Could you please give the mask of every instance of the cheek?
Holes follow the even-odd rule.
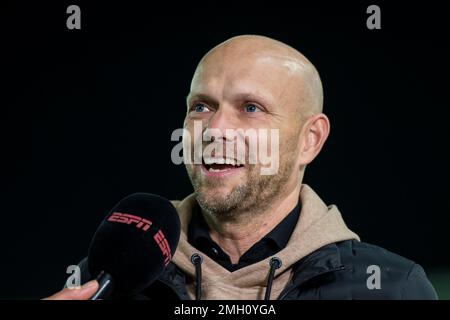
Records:
[[[183,146],[185,150],[189,150],[193,151],[196,140],[197,141],[202,139],[202,133],[203,131],[201,122],[197,123],[192,122],[194,121],[188,121],[190,122],[185,122],[184,126],[183,135]],[[185,149],[188,148],[190,149]]]
[[[279,150],[280,158],[280,162],[291,162],[296,160],[299,155],[299,147],[298,143],[299,139],[298,135],[290,133],[289,134],[284,136],[285,137],[280,137],[280,143]]]
[[[202,140],[202,136],[204,131],[207,126],[208,122],[205,120],[189,118],[187,118],[184,123],[184,128],[185,132],[188,132],[190,139],[191,137],[192,142],[200,140]]]

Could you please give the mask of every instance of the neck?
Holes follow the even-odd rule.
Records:
[[[210,236],[230,257],[232,263],[236,264],[244,253],[273,229],[295,208],[299,200],[299,196],[301,185],[300,181],[289,191],[288,195],[273,202],[271,206],[261,212],[256,213],[250,212],[247,214],[242,214],[243,218],[232,222],[219,222],[210,215],[203,213],[210,228]],[[251,219],[248,218],[251,215]]]

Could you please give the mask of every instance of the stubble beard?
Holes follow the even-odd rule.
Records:
[[[264,212],[271,207],[276,199],[282,196],[291,175],[294,171],[295,162],[292,151],[287,153],[283,160],[280,156],[280,166],[277,173],[273,175],[260,175],[260,165],[246,165],[247,174],[241,183],[225,195],[219,194],[215,192],[216,188],[222,186],[222,181],[213,179],[202,180],[199,165],[195,171],[192,167],[186,166],[198,202],[201,208],[209,214],[213,216],[215,220],[222,222],[235,222],[248,220]]]

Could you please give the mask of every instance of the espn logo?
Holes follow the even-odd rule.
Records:
[[[136,228],[141,229],[145,232],[149,229],[152,224],[152,222],[141,217],[125,213],[115,212],[107,219],[107,221],[112,222],[116,222],[129,225],[134,224],[136,224]]]
[[[164,259],[165,266],[167,266],[169,263],[172,257],[171,254],[171,250],[169,244],[162,231],[160,229],[154,236],[154,240],[156,241],[160,248],[163,255]]]

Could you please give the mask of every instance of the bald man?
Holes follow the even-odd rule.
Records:
[[[249,35],[231,38],[215,47],[202,58],[194,74],[187,99],[187,112],[184,124],[184,147],[186,168],[195,192],[183,200],[173,202],[180,216],[182,228],[179,245],[171,263],[159,279],[138,295],[125,298],[138,299],[352,299],[437,299],[436,293],[419,265],[382,248],[361,242],[357,234],[348,229],[335,205],[327,206],[311,188],[302,182],[306,166],[319,154],[330,132],[329,119],[322,113],[323,101],[322,84],[316,68],[300,52],[281,42],[266,37]],[[85,299],[90,297],[99,285],[92,280],[79,290],[64,290],[50,299]],[[249,149],[252,143],[256,143],[258,152],[265,147],[271,162],[249,161],[260,154]],[[84,282],[91,279],[84,259],[80,264]],[[263,171],[274,162],[277,164],[271,172]],[[190,146],[201,145],[200,155]],[[274,133],[269,139],[258,132]],[[241,134],[252,130],[258,134],[252,135]],[[194,132],[200,127],[200,134]]]

